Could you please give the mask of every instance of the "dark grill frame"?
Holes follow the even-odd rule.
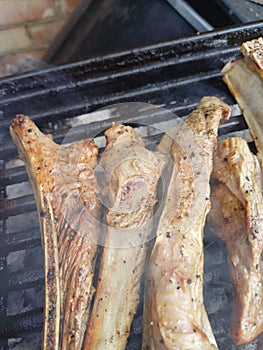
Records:
[[[29,270],[8,273],[6,259],[9,253],[25,249],[31,249],[41,245],[39,227],[34,227],[29,231],[17,231],[10,234],[6,233],[6,220],[11,216],[22,214],[36,210],[33,195],[27,195],[11,199],[6,198],[6,187],[18,184],[28,179],[24,166],[20,166],[10,169],[5,168],[6,162],[17,158],[17,151],[11,140],[9,133],[9,123],[16,114],[28,114],[43,131],[52,133],[56,142],[61,142],[71,124],[71,120],[78,115],[91,112],[101,107],[120,102],[138,101],[161,105],[181,117],[188,114],[196,105],[203,95],[216,95],[232,105],[235,103],[221,78],[221,68],[231,59],[239,56],[239,49],[242,42],[263,35],[263,21],[262,21],[211,32],[123,52],[115,53],[82,61],[6,78],[0,80],[0,140],[1,144],[0,161],[0,282],[0,350],[9,349],[8,338],[25,337],[29,334],[34,334],[41,339],[42,315],[42,308],[37,308],[24,314],[6,316],[7,299],[9,292],[43,285],[43,272],[41,268],[32,266]],[[247,129],[246,125],[241,115],[236,115],[225,125],[220,128],[220,136]],[[141,115],[136,118],[120,118],[120,121],[127,123],[150,123],[150,116]],[[90,123],[90,129],[94,132],[107,128],[113,119]]]

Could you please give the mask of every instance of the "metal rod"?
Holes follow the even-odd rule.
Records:
[[[196,30],[200,32],[209,31],[213,30],[214,28],[189,5],[186,1],[182,0],[167,0],[167,1],[184,19]]]

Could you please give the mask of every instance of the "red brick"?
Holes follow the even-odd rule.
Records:
[[[0,0],[0,26],[10,25],[39,20],[51,17],[55,15],[55,6],[54,1],[50,0]]]
[[[35,51],[22,52],[24,53],[11,54],[0,57],[0,76],[4,76],[21,72],[34,69],[37,68],[38,65],[41,66],[41,58],[43,57],[45,50],[33,50]],[[33,65],[34,61],[35,59],[35,65],[34,63]],[[31,64],[30,60],[32,60]]]
[[[61,4],[62,12],[66,15],[67,15],[71,14],[78,4],[79,4],[80,0],[60,0]]]
[[[30,28],[32,36],[36,44],[41,45],[48,45],[54,38],[62,26],[64,22],[65,21],[57,21],[59,22],[46,23],[37,25],[33,25]]]
[[[27,34],[26,29],[23,27],[18,27],[20,28],[16,28],[4,30],[0,30],[0,52],[5,52],[16,51],[22,49],[23,49],[31,45],[32,41]]]

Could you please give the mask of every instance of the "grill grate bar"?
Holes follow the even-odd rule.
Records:
[[[39,227],[38,227],[27,230],[26,230],[18,232],[7,234],[3,237],[1,235],[0,245],[5,247],[5,249],[9,252],[16,251],[24,249],[29,249],[40,245],[41,244],[40,233]]]
[[[208,51],[214,47],[219,54],[228,48],[237,52],[239,49],[240,41],[246,37],[257,36],[261,34],[261,22],[237,26],[210,33],[206,33],[199,36],[173,40],[169,42],[152,45],[147,47],[139,48],[129,51],[125,51],[106,55],[102,57],[91,58],[81,62],[67,64],[60,67],[46,69],[41,71],[27,73],[22,75],[17,80],[17,77],[11,77],[4,79],[1,85],[1,92],[3,97],[14,95],[19,92],[25,93],[25,81],[28,88],[36,91],[46,89],[47,81],[50,86],[60,84],[66,84],[70,81],[74,81],[79,82],[91,76],[101,76],[107,74],[115,68],[129,71],[134,67],[143,66],[147,66],[155,62],[165,61],[169,58],[173,57],[177,58],[188,53],[192,55],[197,52],[203,52]]]
[[[165,79],[166,82],[169,77],[156,75],[157,70],[163,69],[167,70],[171,68],[177,73],[177,79],[184,76],[182,68],[187,69],[187,65],[198,63],[200,67],[205,66],[206,60],[216,59],[220,56],[221,62],[225,62],[235,55],[236,55],[237,48],[233,49],[233,48],[218,51],[218,47],[214,50],[210,49],[207,53],[201,52],[193,53],[171,58],[165,59],[156,63],[147,64],[142,67],[135,67],[131,69],[117,71],[110,74],[92,77],[82,81],[80,80],[74,83],[70,80],[65,82],[61,85],[57,84],[50,87],[50,93],[56,95],[62,94],[66,91],[69,91],[81,88],[89,89],[89,86],[93,86],[95,82],[97,85],[109,82],[111,84],[116,81],[123,82],[123,79],[129,78],[130,82],[140,82],[142,77],[147,74],[153,74],[156,82],[161,82]],[[30,90],[21,94],[15,94],[5,98],[5,103],[13,102],[19,99],[31,99],[41,97],[43,96],[43,89],[35,90],[30,91]],[[178,65],[180,68],[181,72],[176,72]],[[139,80],[136,80],[137,76],[141,76]],[[201,71],[204,72],[203,68]]]
[[[10,274],[9,275],[9,287],[10,291],[12,291],[31,288],[32,287],[43,286],[44,282],[44,273],[42,268],[40,269],[31,269]]]
[[[161,101],[160,96],[160,92],[173,89],[176,91],[189,84],[208,83],[211,78],[221,76],[219,69],[206,71],[204,74],[197,71],[195,75],[189,75],[187,71],[189,68],[186,63],[185,67],[179,66],[179,70],[171,66],[171,71],[168,75],[168,69],[164,68],[166,73],[159,71],[162,81],[158,81],[158,74],[156,77],[152,71],[147,75],[142,73],[137,77],[129,78],[129,84],[125,84],[123,79],[111,81],[109,78],[104,84],[97,83],[90,86],[76,86],[69,89],[66,85],[60,93],[51,88],[40,95],[33,95],[26,98],[17,96],[15,104],[16,108],[14,111],[14,101],[6,101],[2,107],[6,117],[2,122],[2,127],[8,128],[11,120],[16,114],[26,114],[31,116],[33,120],[38,121],[46,119],[56,122],[61,119],[70,118],[84,113],[91,112],[99,108],[115,103],[127,101],[150,101],[154,104],[159,104]],[[217,67],[222,67],[224,61],[215,56],[218,61]],[[183,77],[178,77],[179,72]],[[70,95],[70,99],[65,97]],[[172,98],[172,92],[169,97]],[[50,105],[48,109],[45,106]],[[144,81],[148,81],[147,85]]]
[[[33,195],[26,195],[24,196],[8,200],[5,201],[1,208],[1,211],[2,219],[7,219],[8,217],[15,216],[21,214],[22,214],[36,210],[36,206],[35,202],[34,197]]]
[[[0,179],[0,186],[6,186],[22,182],[29,180],[24,166],[19,166],[21,167],[10,168],[12,169],[7,169],[3,175]]]
[[[19,336],[20,334],[24,334],[28,332],[31,332],[42,329],[43,321],[43,308],[39,308],[32,311],[21,314],[13,316],[9,316],[5,318],[5,320],[0,319],[0,336],[1,340],[12,338],[15,336]]]

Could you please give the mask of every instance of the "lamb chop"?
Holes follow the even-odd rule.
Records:
[[[240,107],[244,117],[248,125],[251,134],[254,140],[259,153],[258,156],[261,163],[263,162],[263,124],[262,111],[263,89],[263,38],[259,38],[250,41],[244,42],[241,47],[241,51],[242,57],[238,59],[232,60],[227,63],[222,70],[223,79]]]
[[[43,349],[48,350],[66,349],[75,350],[81,349],[89,313],[91,299],[93,292],[92,282],[93,278],[93,264],[97,248],[98,220],[100,209],[100,203],[96,195],[94,185],[94,168],[97,162],[98,149],[90,139],[80,141],[68,147],[61,147],[53,141],[51,135],[44,135],[28,116],[18,115],[11,123],[11,134],[21,157],[25,162],[35,196],[40,222],[44,255],[45,295],[43,342]]]
[[[214,182],[211,197],[212,206],[208,218],[208,222],[214,233],[220,237],[226,244],[230,271],[234,288],[234,296],[231,327],[231,336],[238,345],[249,342],[256,338],[263,330],[263,215],[262,175],[258,159],[250,151],[246,141],[240,138],[230,138],[221,141],[218,145],[212,178]]]
[[[85,341],[84,349],[109,350],[121,350],[125,348],[132,321],[138,305],[140,294],[140,281],[145,268],[145,260],[147,255],[149,235],[153,227],[153,220],[154,208],[157,201],[157,187],[166,159],[164,155],[147,150],[142,140],[131,127],[115,124],[104,133],[108,142],[99,164],[100,172],[98,178],[98,185],[106,198],[106,203],[108,207],[106,214],[106,235],[101,259],[95,298]]]
[[[180,123],[177,130],[173,130],[173,143],[166,134],[159,147],[170,150],[173,160],[173,169],[162,214],[159,221],[155,243],[150,258],[148,271],[146,276],[143,339],[143,349],[159,350],[178,349],[217,349],[216,344],[203,302],[203,230],[207,213],[210,207],[209,195],[210,191],[209,181],[212,168],[212,155],[216,146],[218,125],[230,117],[230,108],[220,100],[215,97],[203,97],[197,107],[184,122]]]

